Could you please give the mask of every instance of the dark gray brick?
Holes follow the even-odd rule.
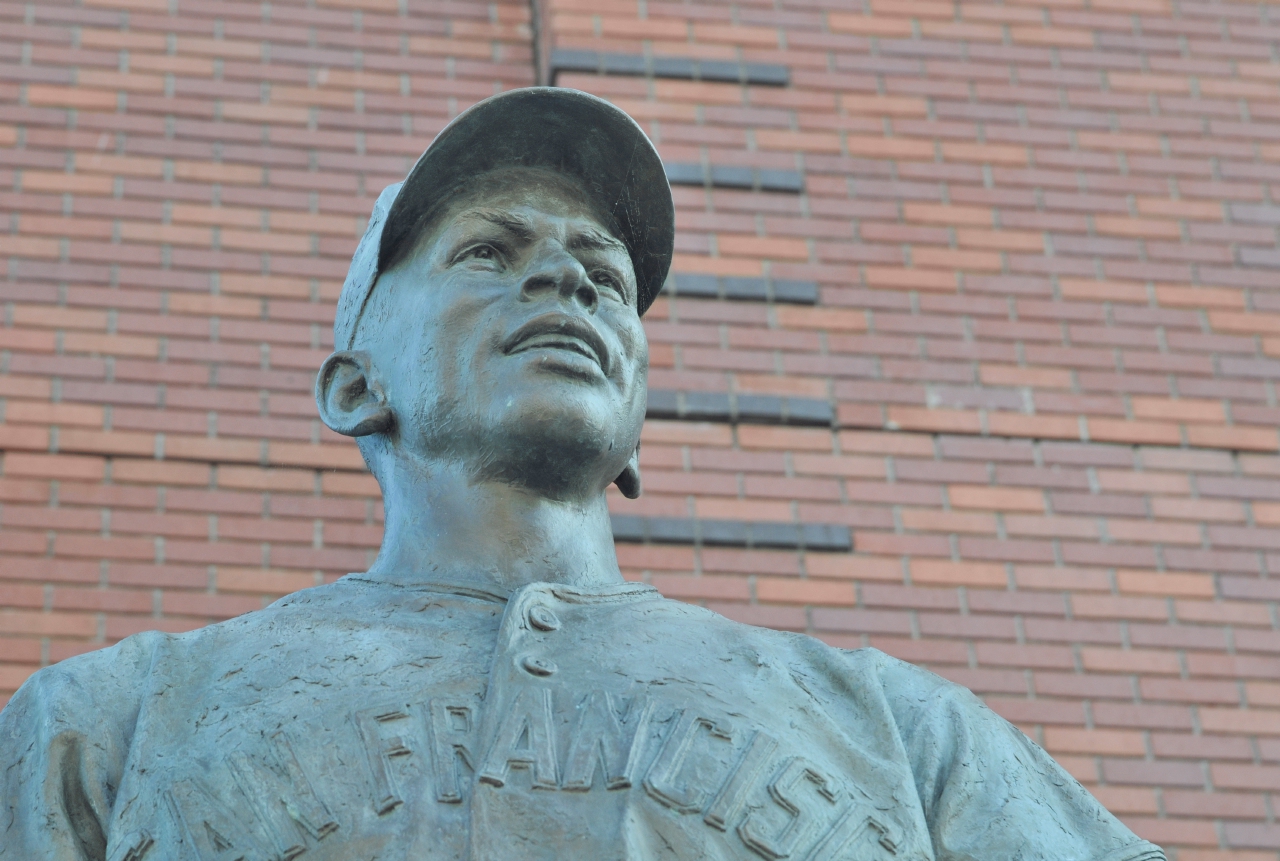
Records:
[[[607,74],[642,76],[647,74],[645,59],[642,55],[611,53],[605,53],[603,57],[603,70]]]
[[[742,78],[743,69],[738,63],[726,61],[714,61],[704,60],[698,62],[698,74],[701,80],[707,81],[730,82],[739,82]]]
[[[740,277],[728,277],[720,279],[710,275],[694,273],[672,273],[670,286],[676,296],[711,298],[719,297],[733,300],[752,301],[774,301],[792,304],[815,305],[819,298],[819,288],[815,281],[781,280],[770,282],[760,278]]]
[[[712,165],[711,170],[711,184],[718,187],[750,189],[754,187],[754,180],[752,168],[736,166]]]
[[[766,282],[760,278],[738,277],[725,277],[723,281],[726,298],[738,300],[759,301],[768,301],[768,290]]]
[[[690,392],[683,395],[684,403],[680,413],[682,418],[698,421],[714,421],[727,422],[731,420],[731,412],[729,396],[723,393],[705,392]]]
[[[550,60],[552,74],[562,71],[581,72],[600,72],[600,57],[598,53],[593,51],[562,49],[553,50]]]
[[[836,524],[799,524],[768,522],[748,522],[728,520],[698,520],[687,518],[648,518],[639,516],[613,514],[612,519],[615,541],[622,543],[650,543],[793,549],[845,552],[853,549],[852,535],[848,527]]]
[[[741,421],[748,423],[781,423],[783,419],[783,403],[781,397],[761,395],[737,395],[737,418]]]
[[[812,281],[786,280],[774,280],[773,285],[773,296],[776,301],[797,304],[816,304],[819,298],[818,285]]]
[[[707,297],[717,297],[721,296],[719,283],[715,276],[696,274],[675,274],[673,278],[676,294],[684,296]]]
[[[655,419],[722,422],[729,423],[780,424],[810,426],[832,426],[836,414],[831,404],[823,399],[791,398],[765,395],[743,394],[731,399],[728,394],[720,392],[681,392],[669,390],[651,389],[648,393],[647,416]]]
[[[751,523],[750,527],[751,545],[755,547],[780,548],[792,548],[799,547],[801,543],[802,533],[801,527],[795,524],[777,523]]]
[[[557,72],[582,72],[638,76],[652,75],[656,77],[722,82],[743,83],[762,86],[788,86],[790,72],[786,66],[766,63],[740,63],[716,60],[694,60],[689,58],[660,56],[649,59],[640,54],[614,53],[601,54],[594,51],[567,49],[553,50],[550,60],[553,79]]]
[[[717,187],[796,193],[803,191],[803,176],[796,171],[769,169],[761,169],[732,165],[713,165],[710,169],[710,184]],[[701,165],[690,163],[674,163],[664,163],[668,180],[672,185],[703,185],[708,178]]]
[[[817,399],[797,398],[787,398],[783,404],[783,422],[787,424],[802,425],[816,425],[827,426],[833,423],[835,416],[834,410],[829,402]]]
[[[704,185],[706,181],[705,173],[701,164],[694,163],[664,163],[664,167],[669,183],[673,185]]]
[[[648,518],[646,531],[649,539],[655,543],[694,544],[697,538],[696,521],[686,518]]]
[[[758,170],[759,186],[761,190],[800,193],[803,189],[803,178],[799,172],[795,171],[767,169]]]
[[[704,545],[748,547],[750,535],[750,525],[744,522],[734,521],[706,520],[698,522],[701,541]]]
[[[646,527],[646,518],[630,515],[623,515],[611,514],[612,529],[615,541],[627,543],[639,543],[645,541]]]
[[[677,57],[655,57],[652,62],[653,74],[657,77],[691,79],[695,78],[696,68],[695,61],[687,58]]]
[[[749,84],[769,86],[787,86],[789,82],[789,71],[787,67],[782,65],[759,63],[746,63],[743,68],[743,79]]]
[[[804,524],[801,529],[803,544],[806,549],[845,552],[852,551],[853,547],[852,533],[848,527],[836,524]]]
[[[670,419],[679,418],[678,397],[678,392],[667,390],[657,390],[649,389],[648,394],[646,416],[650,418]]]

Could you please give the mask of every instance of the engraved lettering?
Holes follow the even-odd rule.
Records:
[[[858,847],[862,837],[869,831],[874,831],[878,844],[895,855],[900,840],[896,829],[867,814],[863,805],[851,804],[842,813],[832,828],[807,857],[804,861],[864,861],[866,855]]]
[[[620,720],[613,696],[596,690],[590,694],[582,706],[577,724],[573,732],[565,764],[563,790],[586,791],[592,786],[598,760],[604,774],[606,787],[611,790],[626,788],[632,786],[642,753],[644,735],[654,708],[649,700],[633,703],[624,720]]]
[[[129,833],[121,840],[109,857],[109,861],[140,861],[154,844],[154,840],[146,830],[140,830]]]
[[[243,817],[229,809],[205,787],[190,779],[176,781],[165,795],[176,820],[181,824],[200,861],[274,861],[276,854],[261,837],[252,833]]]
[[[337,829],[338,824],[327,806],[315,793],[311,783],[303,771],[287,738],[282,732],[270,738],[270,750],[265,757],[251,757],[243,751],[234,751],[228,758],[235,780],[245,795],[253,801],[264,820],[275,824],[277,833],[293,835],[282,842],[282,858],[288,861],[306,852],[307,845],[301,834],[281,820],[286,816],[312,838],[319,841]]]
[[[768,826],[761,823],[761,810],[753,810],[738,829],[740,836],[748,846],[769,861],[789,857],[817,824],[817,816],[803,805],[800,791],[803,782],[811,785],[822,798],[833,804],[837,800],[838,791],[834,783],[816,767],[797,756],[787,761],[768,786],[769,794],[776,805],[788,814],[788,822],[774,834],[767,833]]]
[[[552,789],[557,788],[557,767],[554,743],[551,696],[550,689],[522,690],[504,716],[499,730],[485,758],[485,763],[479,774],[479,780],[497,787],[505,786],[511,766],[531,769],[533,788]]]
[[[409,755],[413,752],[402,736],[389,734],[401,725],[396,722],[409,718],[408,712],[403,708],[391,709],[372,709],[354,713],[352,717],[364,746],[373,784],[374,809],[380,816],[388,813],[403,802],[396,785],[392,768],[393,757]]]
[[[471,748],[472,737],[477,711],[477,705],[450,705],[438,698],[431,701],[426,711],[426,727],[431,746],[433,775],[437,802],[460,803],[463,799],[459,759],[469,768],[474,769],[475,764]]]
[[[696,786],[695,775],[685,775],[691,749],[703,729],[710,738],[731,742],[732,732],[710,719],[698,716],[686,708],[680,712],[676,724],[650,768],[644,781],[645,790],[659,802],[682,813],[701,811],[708,801],[709,791]]]
[[[721,831],[726,831],[730,823],[737,818],[750,792],[760,777],[778,746],[777,740],[763,732],[757,731],[752,736],[743,754],[731,775],[712,802],[703,818],[706,823]]]

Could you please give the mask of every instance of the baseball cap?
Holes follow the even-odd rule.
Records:
[[[366,231],[354,255],[340,296],[335,322],[335,348],[349,349],[361,314],[378,276],[406,242],[414,242],[447,197],[466,188],[460,181],[501,168],[522,166],[554,169],[576,181],[600,210],[612,218],[620,239],[628,250],[637,279],[639,314],[643,315],[662,287],[670,265],[674,238],[674,205],[662,162],[647,135],[628,114],[603,99],[569,88],[533,87],[509,91],[483,100],[455,117],[435,138],[403,182],[389,186],[378,196]]]

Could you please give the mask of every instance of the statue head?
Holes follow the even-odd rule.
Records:
[[[356,438],[363,457],[385,492],[399,471],[429,472],[442,465],[464,469],[471,481],[495,481],[546,497],[571,501],[598,496],[614,481],[631,498],[640,493],[637,453],[645,407],[648,349],[640,318],[661,288],[670,263],[674,228],[673,204],[661,162],[643,131],[625,113],[596,97],[563,88],[529,88],[494,96],[460,115],[438,135],[403,183],[387,188],[379,198],[341,294],[335,324],[335,353],[324,362],[315,387],[320,416],[332,430]]]

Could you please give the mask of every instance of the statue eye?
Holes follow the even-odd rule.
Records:
[[[469,264],[484,264],[479,268],[488,269],[497,269],[505,266],[507,258],[500,245],[490,242],[480,241],[473,244],[463,246],[451,254],[448,265]]]
[[[469,248],[461,255],[461,259],[497,260],[500,256],[498,250],[493,246],[486,243],[481,243]]]
[[[608,288],[622,295],[623,291],[619,278],[613,273],[606,269],[598,269],[592,271],[589,275],[590,279],[598,286]]]

